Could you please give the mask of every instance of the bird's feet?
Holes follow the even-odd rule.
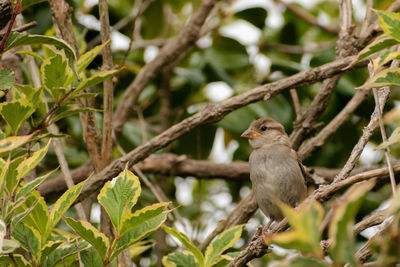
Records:
[[[265,242],[268,243],[268,241],[273,234],[269,232],[269,229],[273,221],[271,218],[267,225],[263,228],[262,233],[262,237]]]

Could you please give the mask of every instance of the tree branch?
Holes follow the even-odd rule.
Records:
[[[118,116],[115,120],[113,126],[117,136],[121,132],[124,124],[127,120],[130,114],[132,108],[135,104],[141,92],[148,83],[170,62],[181,54],[185,54],[200,36],[199,34],[202,26],[204,23],[210,11],[214,6],[217,1],[215,0],[204,0],[199,8],[187,25],[174,40],[170,42],[162,48],[156,58],[142,68],[134,80],[125,91],[117,108],[116,113]]]
[[[291,88],[295,87],[308,85],[344,71],[343,68],[349,64],[355,57],[347,57],[342,59],[314,68],[300,72],[287,78],[255,88],[242,94],[232,97],[216,105],[209,105],[201,111],[173,126],[135,149],[126,155],[116,160],[99,173],[93,176],[86,184],[81,195],[77,201],[80,201],[86,197],[88,193],[96,191],[109,179],[117,175],[125,166],[129,161],[129,167],[137,163],[147,157],[152,153],[166,146],[173,141],[199,126],[203,124],[219,121],[232,111],[265,98],[269,98]],[[354,66],[356,67],[366,66],[366,60]]]

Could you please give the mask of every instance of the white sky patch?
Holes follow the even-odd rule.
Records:
[[[382,158],[383,157],[383,153],[381,150],[375,151],[374,148],[377,147],[373,144],[369,142],[368,142],[361,154],[361,155],[359,160],[362,165],[368,167],[374,164],[379,162]]]
[[[91,213],[90,222],[95,223],[100,223],[100,219],[101,209],[99,204],[98,203],[94,203],[92,206]]]
[[[127,50],[129,46],[130,39],[125,35],[124,35],[117,31],[113,31],[112,33],[111,31],[111,40],[112,40],[111,44],[111,48],[113,51],[118,50]]]
[[[198,43],[196,43],[199,48],[204,49],[210,47],[211,47],[211,46],[213,42],[211,36],[211,34],[206,34],[206,35],[200,38],[197,42]]]
[[[78,11],[76,13],[76,17],[79,23],[89,29],[93,30],[100,31],[101,25],[100,21],[94,16],[92,15],[83,14],[82,12]]]
[[[83,14],[82,12],[77,11],[76,14],[77,19],[79,23],[89,29],[97,31],[100,31],[101,25],[100,21],[94,16],[92,15]],[[124,50],[128,49],[129,45],[130,39],[126,36],[117,31],[112,31],[111,34],[111,48],[113,51],[120,50]]]
[[[258,28],[251,24],[243,20],[237,20],[232,23],[222,27],[219,31],[224,36],[232,38],[238,41],[244,45],[252,45],[257,44],[261,36],[261,32]]]
[[[224,131],[222,128],[218,128],[216,132],[216,133],[212,149],[209,157],[211,161],[221,163],[228,163],[232,161],[234,151],[238,148],[239,145],[237,141],[235,140],[230,141],[228,145],[225,148],[224,135]]]
[[[193,203],[193,189],[196,182],[196,179],[192,178],[188,178],[184,179],[180,177],[175,178],[176,194],[176,198],[179,203],[183,205],[189,205]]]
[[[156,46],[149,46],[145,49],[144,54],[144,59],[146,63],[150,62],[151,61],[158,55],[160,49]]]
[[[99,1],[97,0],[85,0],[84,5],[85,8],[90,8],[98,4]]]
[[[392,216],[387,217],[384,222],[380,224],[366,229],[361,232],[360,231],[360,235],[364,236],[364,237],[369,239],[371,238],[380,231],[385,224],[390,220],[391,220]],[[377,210],[377,211],[387,209],[390,205],[390,201],[388,200],[384,202],[383,202]]]
[[[206,85],[204,89],[205,91],[206,96],[210,101],[215,102],[219,102],[224,100],[228,98],[233,95],[233,91],[232,88],[226,83],[221,81],[219,82],[213,82]]]
[[[213,194],[212,202],[213,201],[215,205],[219,208],[225,208],[229,205],[230,205],[232,201],[232,197],[230,193],[226,192],[219,192],[221,193]]]

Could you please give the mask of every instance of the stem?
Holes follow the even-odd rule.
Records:
[[[14,9],[13,14],[10,21],[7,31],[2,40],[0,44],[0,54],[2,53],[6,42],[11,32],[13,25],[15,21],[16,16],[19,14],[20,10],[20,6],[21,0],[18,0],[17,4]]]

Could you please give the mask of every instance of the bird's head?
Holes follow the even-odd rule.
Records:
[[[254,149],[262,147],[264,145],[279,144],[286,145],[290,146],[290,142],[288,137],[283,126],[278,122],[270,118],[262,118],[252,122],[249,127],[246,131],[242,133],[241,137],[249,139],[249,143]]]

